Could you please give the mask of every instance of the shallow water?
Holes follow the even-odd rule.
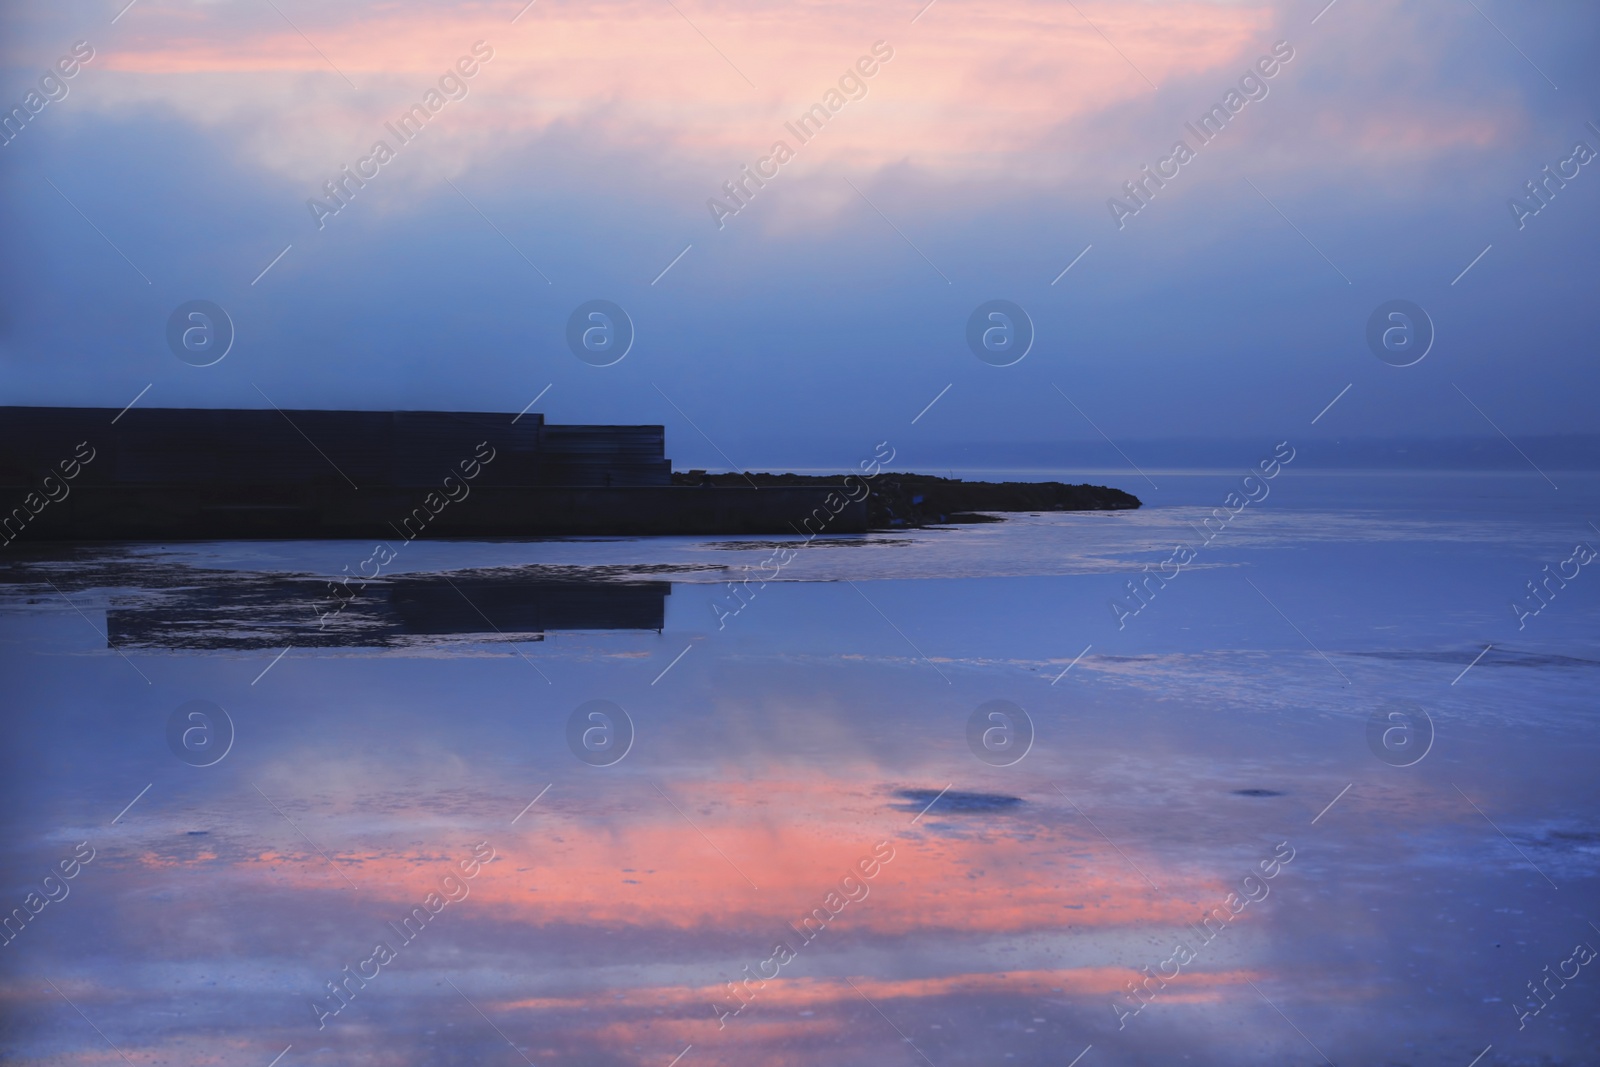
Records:
[[[1600,818],[1597,797],[1600,576],[1584,566],[1521,630],[1509,604],[1583,540],[1600,546],[1600,477],[1562,472],[1558,491],[1534,475],[1344,475],[1289,470],[1120,625],[1108,602],[1220,507],[1238,476],[1155,473],[1137,513],[1013,515],[1005,523],[839,538],[588,540],[404,544],[379,579],[330,597],[329,580],[360,572],[373,546],[345,542],[55,548],[0,555],[0,651],[7,683],[5,905],[32,915],[0,953],[8,1009],[0,1055],[44,1063],[251,1063],[402,1064],[915,1064],[1462,1064],[1597,1063],[1600,962],[1578,964],[1574,945],[1600,946]],[[225,708],[233,737],[217,717],[168,722],[190,700]],[[774,581],[760,581],[776,545],[795,551]],[[83,842],[72,879],[42,881]]]

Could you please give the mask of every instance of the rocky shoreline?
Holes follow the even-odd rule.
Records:
[[[866,500],[869,528],[876,530],[946,524],[1005,521],[984,512],[1016,512],[1124,510],[1141,507],[1142,502],[1132,494],[1113,488],[1084,484],[1075,485],[1058,482],[985,482],[910,473],[894,474],[885,472],[865,481],[870,491]],[[759,473],[755,472],[709,474],[703,471],[673,472],[672,483],[676,486],[787,488],[819,488],[839,485],[839,476]]]

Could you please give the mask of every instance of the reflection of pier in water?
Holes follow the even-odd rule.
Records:
[[[335,598],[326,579],[214,571],[189,571],[185,585],[114,595],[106,613],[110,647],[121,649],[257,649],[294,647],[398,647],[427,644],[429,637],[452,636],[536,642],[552,631],[661,630],[671,582],[532,577],[517,568],[397,577],[352,585]]]

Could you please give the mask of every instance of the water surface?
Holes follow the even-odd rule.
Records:
[[[43,1063],[254,1063],[409,1064],[935,1064],[1418,1064],[1539,1063],[1594,1063],[1600,984],[1593,965],[1529,991],[1600,936],[1596,707],[1600,580],[1585,567],[1520,628],[1510,604],[1581,541],[1599,544],[1600,479],[1563,473],[1559,492],[1531,475],[1342,475],[1288,471],[1129,616],[1109,603],[1199,528],[1239,478],[1160,472],[1137,513],[1016,515],[999,524],[820,539],[627,539],[407,544],[375,581],[341,587],[373,550],[353,542],[48,547],[0,557],[0,655],[7,683],[5,907],[39,908],[1,952],[7,1059]],[[189,700],[225,708],[235,734],[223,759],[191,767],[168,744],[168,719]],[[603,699],[626,711],[635,736],[622,759],[583,763],[568,740],[574,709]],[[1007,767],[969,747],[969,719],[989,701],[1011,701],[1031,721],[1032,747]],[[1369,746],[1369,717],[1394,706],[1425,711],[1434,736],[1415,764]],[[775,578],[760,565],[783,546],[796,554]],[[59,879],[81,841],[94,857]]]

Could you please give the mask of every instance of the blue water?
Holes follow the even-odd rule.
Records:
[[[417,543],[319,629],[328,583],[370,556],[371,545],[337,542],[51,548],[0,558],[0,658],[7,682],[4,906],[28,912],[0,953],[8,1007],[0,1054],[22,1062],[242,1063],[414,1063],[659,1064],[747,1063],[1118,1064],[1462,1064],[1598,1062],[1600,977],[1573,947],[1600,944],[1596,673],[1600,666],[1600,573],[1585,565],[1521,624],[1510,604],[1583,541],[1600,547],[1600,477],[1517,474],[1338,474],[1287,469],[1131,616],[1109,607],[1146,565],[1166,560],[1238,483],[1240,474],[1130,473],[1114,480],[1146,500],[1136,513],[1010,515],[1004,523],[850,537]],[[189,700],[221,707],[234,727],[231,748],[209,767],[187,764],[168,742],[168,719]],[[588,700],[612,701],[634,726],[625,756],[601,767],[577,759],[567,720]],[[1034,736],[1018,762],[994,767],[968,747],[968,719],[995,699],[1020,707]],[[523,606],[535,581],[601,591],[589,626],[533,625]],[[1396,706],[1432,725],[1428,745],[1383,756],[1369,744],[1368,718]],[[441,906],[411,941],[393,927],[455,870],[465,897]],[[395,958],[336,998],[326,984],[364,966],[385,938]],[[1172,959],[1180,941],[1194,952],[1175,977],[1128,990]],[[781,544],[796,555],[765,586],[758,568]],[[496,855],[468,880],[457,865],[482,841]],[[868,879],[857,865],[882,841],[895,854]],[[1220,906],[1229,919],[1209,941],[1192,928]],[[68,880],[59,872],[81,841],[95,852]],[[797,927],[820,906],[830,921],[808,941]],[[1264,896],[1231,913],[1243,885]]]

